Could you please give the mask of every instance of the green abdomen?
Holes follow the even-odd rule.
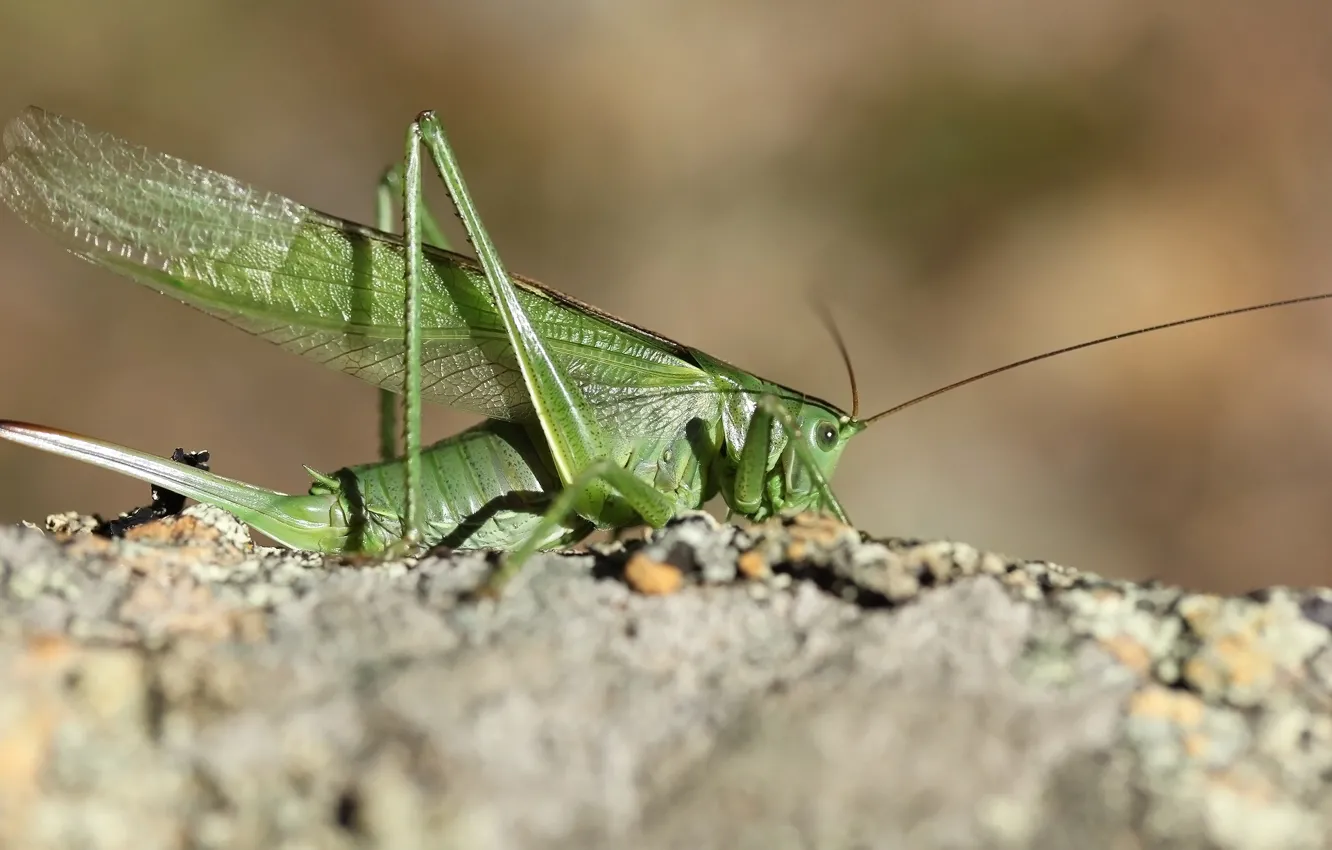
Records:
[[[489,420],[426,448],[422,451],[423,542],[457,548],[511,548],[526,539],[561,487],[544,446],[535,445],[522,425],[498,420]],[[398,460],[349,467],[334,476],[342,483],[340,496],[353,528],[348,549],[373,552],[395,541],[401,532],[405,488],[403,463]],[[590,530],[587,523],[572,516],[541,544],[544,549],[584,537]]]

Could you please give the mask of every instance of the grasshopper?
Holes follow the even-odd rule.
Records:
[[[848,441],[876,421],[954,388],[1042,359],[1118,339],[1224,316],[1332,297],[1323,293],[1217,312],[1130,331],[1029,357],[979,374],[862,419],[846,345],[834,334],[851,378],[852,411],[765,379],[506,270],[481,220],[438,117],[424,111],[409,126],[404,160],[380,180],[376,229],[348,221],[32,107],[4,128],[0,199],[28,224],[57,238],[77,256],[128,277],[285,348],[381,388],[380,460],[323,474],[307,468],[314,481],[307,494],[287,495],[153,455],[43,426],[0,420],[1,438],[109,468],[230,511],[256,530],[294,549],[390,556],[414,554],[431,545],[506,550],[495,584],[512,576],[535,551],[572,544],[598,529],[658,526],[721,495],[731,514],[757,521],[783,512],[822,511],[849,522],[829,483]],[[476,258],[451,251],[422,200],[422,148],[448,190]],[[419,405],[423,399],[483,414],[484,422],[422,448]],[[397,451],[394,392],[402,395],[402,453]],[[401,198],[402,234],[391,233],[394,195]]]

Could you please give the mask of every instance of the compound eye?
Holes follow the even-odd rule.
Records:
[[[815,443],[819,449],[826,451],[831,450],[836,444],[838,439],[839,433],[835,424],[827,420],[823,420],[815,424],[814,429],[814,435]]]

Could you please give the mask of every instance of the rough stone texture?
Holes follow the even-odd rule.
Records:
[[[1237,599],[1109,580],[1047,563],[1016,561],[956,543],[871,539],[828,521],[803,518],[742,530],[690,515],[645,542],[538,559],[500,603],[469,594],[489,567],[482,553],[424,558],[418,565],[337,562],[254,547],[242,527],[218,510],[197,507],[113,541],[89,535],[78,517],[53,518],[52,531],[0,529],[0,846],[23,848],[726,848],[1312,848],[1332,846],[1331,591],[1270,589]]]

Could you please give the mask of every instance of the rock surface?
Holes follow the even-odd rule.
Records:
[[[599,547],[593,554],[541,556],[499,603],[469,594],[489,567],[483,553],[425,557],[418,565],[338,562],[256,547],[228,514],[198,506],[112,541],[76,530],[0,529],[0,847],[32,848],[681,848],[1315,848],[1332,846],[1332,591],[1272,589],[1234,599],[1111,580],[1046,563],[1017,561],[954,543],[870,539],[829,521],[801,518],[741,530],[692,514],[643,543]]]

